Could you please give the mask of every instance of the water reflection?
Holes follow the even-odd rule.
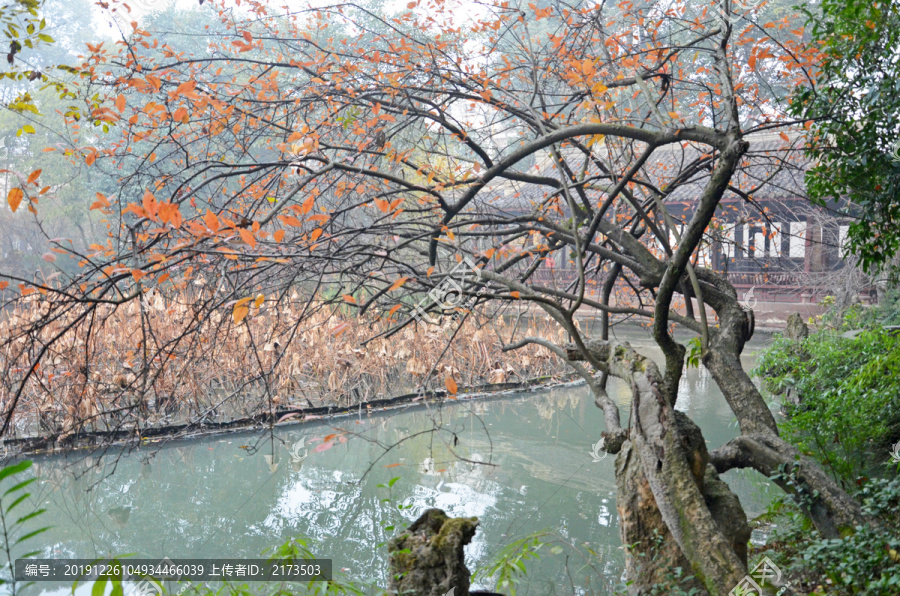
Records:
[[[566,541],[597,553],[591,561],[572,562],[584,553],[546,551],[528,572],[532,582],[522,594],[601,593],[618,581],[623,566],[615,510],[614,457],[595,462],[589,452],[602,430],[602,416],[583,386],[527,395],[473,402],[459,401],[387,414],[377,413],[302,426],[285,426],[272,432],[235,434],[179,443],[147,445],[133,451],[48,458],[36,462],[34,470],[43,480],[34,492],[54,528],[44,536],[46,556],[88,558],[132,553],[142,558],[252,557],[301,533],[315,540],[314,550],[356,579],[385,582],[386,548],[377,546],[394,533],[383,528],[411,521],[429,507],[440,507],[453,516],[478,516],[482,522],[468,553],[470,569],[487,562],[503,545],[544,528]],[[712,449],[736,435],[732,415],[705,370],[691,369],[682,381],[679,406],[699,423]],[[750,515],[761,512],[768,500],[768,485],[752,473],[732,472],[728,477]],[[626,408],[630,398],[627,386],[617,383],[610,387],[610,395]],[[589,572],[572,572],[590,562]],[[389,490],[385,486],[394,477],[400,478]]]

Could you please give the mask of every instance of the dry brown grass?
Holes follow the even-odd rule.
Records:
[[[296,293],[277,302],[261,301],[240,324],[235,324],[228,302],[206,313],[182,294],[164,296],[153,290],[142,299],[117,307],[102,306],[51,345],[15,407],[16,434],[70,434],[79,430],[141,429],[150,426],[202,420],[219,421],[287,408],[330,405],[346,406],[427,388],[444,388],[448,376],[460,387],[515,381],[562,373],[566,367],[545,349],[532,346],[506,354],[501,351],[502,340],[509,341],[518,325],[518,338],[525,334],[563,342],[557,326],[545,321],[514,322],[509,317],[470,315],[461,327],[448,317],[443,325],[411,325],[389,337],[381,336],[393,323],[375,316],[355,317],[338,307],[316,304],[314,312]],[[77,309],[62,314],[35,293],[19,301],[0,317],[0,370],[7,376],[0,388],[0,406],[7,412],[20,382],[42,344],[58,334],[77,316]]]

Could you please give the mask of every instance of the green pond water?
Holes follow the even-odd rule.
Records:
[[[141,558],[256,558],[265,550],[300,534],[310,539],[313,551],[351,579],[386,585],[386,546],[377,546],[394,533],[384,526],[407,524],[429,507],[440,507],[453,516],[476,516],[481,520],[476,537],[466,550],[469,569],[486,565],[502,548],[540,529],[552,532],[518,594],[608,594],[620,580],[624,561],[617,527],[613,456],[595,462],[590,450],[603,429],[603,418],[584,385],[496,398],[450,402],[278,427],[272,432],[240,433],[86,455],[76,454],[36,459],[33,470],[40,479],[32,491],[37,504],[48,509],[42,520],[53,527],[39,539],[45,556],[52,558],[93,558],[129,554]],[[734,418],[706,369],[692,369],[683,377],[678,406],[700,425],[711,450],[737,435]],[[766,479],[750,471],[731,471],[723,477],[737,493],[749,517],[760,514],[777,491]],[[609,392],[626,409],[631,397],[624,384],[615,382]],[[749,345],[743,363],[749,369],[765,337]],[[628,338],[643,352],[659,360],[661,355],[637,336]],[[39,592],[63,594],[62,585],[39,584]],[[338,433],[331,448],[320,451],[325,436]],[[389,493],[382,485],[398,476]]]

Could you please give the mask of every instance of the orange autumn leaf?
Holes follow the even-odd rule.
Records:
[[[313,208],[315,200],[315,195],[310,195],[299,208],[299,214],[303,215],[307,214]]]
[[[181,95],[193,91],[196,85],[196,81],[186,81],[188,82],[181,83],[176,89],[174,93],[175,96]]]
[[[329,216],[322,214],[318,214],[308,217],[308,221],[327,221],[329,218]]]
[[[336,337],[350,329],[350,324],[345,321],[340,323],[331,330],[331,335]]]
[[[249,245],[253,248],[256,246],[256,240],[253,234],[250,230],[242,229],[237,230],[243,242]]]
[[[155,220],[157,216],[159,205],[154,195],[149,190],[144,193],[142,201],[142,206],[148,217]]]
[[[158,210],[160,220],[164,223],[167,223],[178,229],[183,221],[177,204],[167,203],[160,203]]]
[[[397,304],[390,309],[388,313],[388,316],[392,316],[401,308],[401,304]]]
[[[15,212],[18,208],[24,196],[23,192],[19,187],[14,187],[8,191],[7,201],[12,211]]]
[[[353,296],[348,294],[344,294],[343,297],[344,301],[345,301],[352,304],[356,304],[356,300]]]
[[[317,229],[313,230],[310,237],[312,242],[315,242],[323,232],[324,231],[320,228],[315,228]]]
[[[300,227],[303,225],[301,221],[293,216],[285,215],[280,215],[279,218],[284,224],[294,227]]]
[[[233,317],[235,324],[239,324],[240,322],[244,320],[249,313],[249,308],[246,304],[254,298],[250,297],[247,297],[239,300],[235,303],[233,311]]]
[[[448,391],[451,395],[455,395],[457,393],[458,389],[457,385],[455,381],[452,377],[449,376],[445,378],[445,385]]]
[[[110,207],[110,204],[106,196],[99,192],[97,192],[96,195],[97,200],[91,205],[90,210],[105,208]]]
[[[514,291],[510,292],[510,294],[512,297],[517,299],[520,298],[520,292],[518,291]]]
[[[220,225],[218,219],[209,209],[203,217],[204,222],[209,229],[213,232],[218,232]]]
[[[34,183],[39,177],[42,171],[41,169],[37,169],[31,173],[27,179],[27,183]]]
[[[119,112],[122,113],[126,106],[126,100],[125,95],[119,94],[115,101],[115,105]]]
[[[392,464],[386,465],[383,467],[387,468],[390,468],[397,467],[401,465],[400,463],[396,463]]]
[[[335,438],[337,436],[336,432],[335,434],[331,434],[327,435],[323,438],[323,442],[328,442]]]
[[[395,281],[390,287],[388,291],[392,291],[399,288],[405,284],[409,279],[409,277],[402,277]]]
[[[277,230],[273,235],[274,240],[277,242],[281,242],[283,239],[285,235],[285,230]]]
[[[9,282],[7,281],[0,281],[0,291],[4,290],[9,286]]]
[[[241,305],[243,306],[236,306],[233,311],[233,319],[235,324],[239,324],[245,319],[249,312],[249,307]]]
[[[96,153],[94,152],[89,152],[86,157],[85,161],[88,166],[92,166],[95,163],[96,159]]]

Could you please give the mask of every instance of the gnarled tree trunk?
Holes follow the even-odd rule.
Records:
[[[623,446],[616,459],[617,504],[621,538],[627,547],[626,576],[634,581],[629,588],[633,594],[645,593],[655,585],[667,586],[673,581],[675,568],[680,568],[690,575],[694,568],[674,539],[660,512],[638,457],[629,440]],[[715,524],[743,566],[747,566],[747,543],[751,534],[746,516],[737,497],[719,477],[713,466],[707,463],[708,455],[700,429],[682,413],[676,412],[677,430],[685,447],[693,479],[700,490]],[[683,589],[703,589],[704,585],[699,578],[695,577],[678,585]]]
[[[720,473],[735,468],[752,468],[767,476],[790,474],[793,478],[790,483],[783,479],[775,480],[806,512],[821,535],[828,538],[842,537],[867,522],[858,504],[813,459],[801,454],[799,450],[779,436],[776,423],[761,394],[741,365],[739,357],[748,336],[743,332],[746,315],[737,303],[736,298],[713,294],[712,304],[719,315],[720,326],[710,343],[710,348],[703,361],[721,390],[739,423],[742,435],[712,453],[710,459]]]
[[[628,548],[627,567],[631,594],[641,594],[657,583],[665,585],[670,581],[676,566],[695,576],[694,587],[703,587],[712,594],[727,594],[744,576],[747,568],[746,545],[749,535],[746,517],[737,499],[709,465],[709,458],[700,429],[684,415],[674,410],[674,401],[662,392],[663,380],[655,363],[635,352],[629,345],[595,340],[588,346],[591,356],[610,374],[628,382],[632,389],[632,412],[628,438],[623,444],[616,461],[618,511],[623,541]],[[581,359],[578,351],[569,349],[568,355],[571,360]]]

